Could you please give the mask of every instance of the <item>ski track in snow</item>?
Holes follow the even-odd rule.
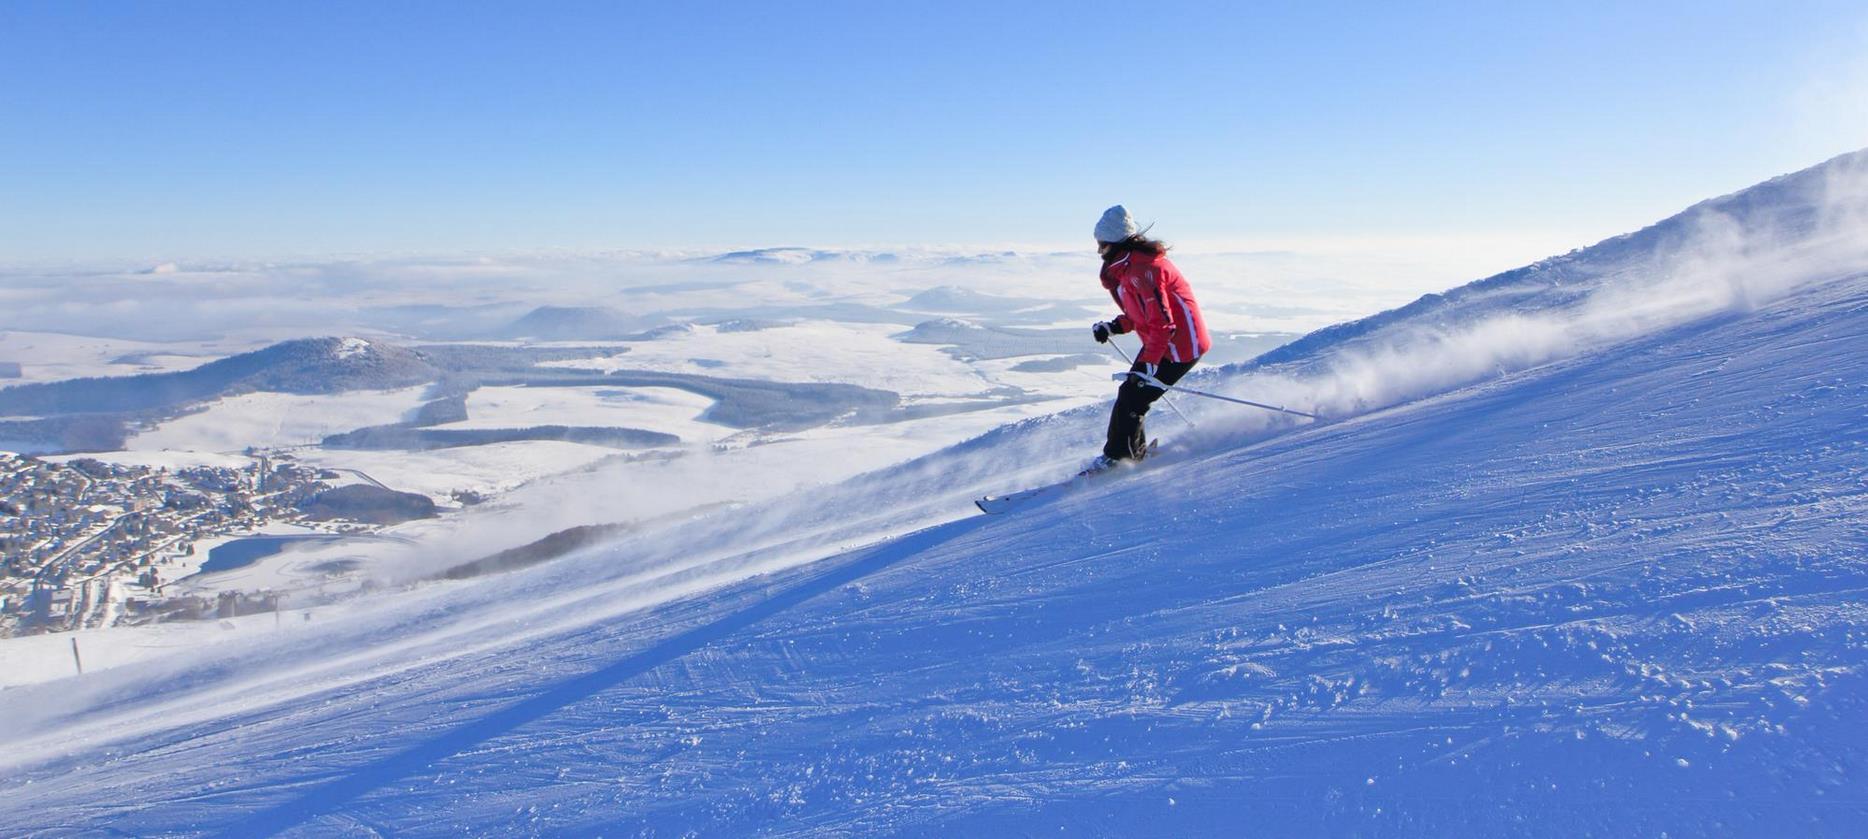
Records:
[[[1868,277],[1813,288],[1753,313],[1725,316],[1413,405],[1149,469],[1001,517],[970,517],[656,607],[412,661],[347,683],[299,685],[266,702],[228,697],[192,721],[111,745],[104,731],[141,696],[91,712],[66,757],[10,770],[0,832],[30,836],[125,831],[141,835],[661,833],[1065,832],[1070,833],[1437,831],[1582,833],[1847,832],[1864,816],[1863,548],[1868,548]],[[209,672],[157,692],[186,701],[240,675]]]

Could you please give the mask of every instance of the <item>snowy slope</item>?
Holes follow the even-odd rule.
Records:
[[[955,518],[973,492],[1054,476],[1096,431],[1095,411],[1024,422],[932,458],[803,497],[716,513],[508,577],[412,589],[284,616],[275,632],[180,660],[1,693],[0,833],[497,835],[515,833],[1125,833],[1846,833],[1868,815],[1864,793],[1868,543],[1868,263],[1823,196],[1776,199],[1822,206],[1801,235],[1721,261],[1654,259],[1594,287],[1643,295],[1521,295],[1456,316],[1377,319],[1269,365],[1210,376],[1207,383],[1350,410],[1398,405],[1322,426],[1273,426],[1186,404],[1203,426],[1156,465],[1009,516]],[[1682,296],[1711,278],[1743,295]],[[1485,350],[1487,365],[1446,364]]]

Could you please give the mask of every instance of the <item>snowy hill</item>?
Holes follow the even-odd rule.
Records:
[[[553,341],[601,340],[606,341],[629,340],[652,340],[663,335],[677,333],[684,329],[685,325],[665,325],[649,328],[650,318],[635,316],[607,307],[542,306],[536,308],[499,330],[494,330],[491,337],[514,338]]]
[[[1569,313],[1587,317],[1601,312],[1576,312],[1577,307],[1609,308],[1626,303],[1633,294],[1649,298],[1638,302],[1674,308],[1674,321],[1705,313],[1703,308],[1750,303],[1750,295],[1772,292],[1817,269],[1849,270],[1861,252],[1862,225],[1868,221],[1862,195],[1868,191],[1868,150],[1862,150],[1695,206],[1644,229],[1438,294],[1430,294],[1407,306],[1353,322],[1321,329],[1260,359],[1261,364],[1278,364],[1373,343],[1394,343],[1397,332],[1466,327],[1484,318],[1510,312]],[[1830,265],[1808,266],[1812,255],[1832,261]],[[1643,322],[1624,327],[1631,334],[1650,324]]]
[[[286,341],[262,349],[213,361],[185,371],[26,384],[0,390],[0,416],[108,412],[133,412],[173,406],[239,392],[262,391],[307,394],[325,394],[357,389],[388,389],[430,382],[440,372],[417,352],[403,347],[351,337],[326,337]]]
[[[1011,425],[938,455],[804,495],[667,523],[544,566],[461,583],[417,586],[320,608],[227,622],[229,640],[199,653],[0,693],[4,834],[683,834],[1461,834],[1848,833],[1863,820],[1868,565],[1868,267],[1857,154],[1690,211],[1692,234],[1626,237],[1324,334],[1255,364],[1207,374],[1201,384],[1321,407],[1342,421],[1308,427],[1183,400],[1199,431],[1151,418],[1176,441],[1158,463],[1002,517],[963,516],[972,495],[1062,475],[1099,434],[1100,409]]]
[[[190,407],[225,396],[259,392],[326,396],[353,390],[387,391],[434,381],[441,373],[421,352],[395,345],[352,337],[327,337],[284,341],[262,349],[230,356],[180,371],[28,383],[0,389],[0,439],[17,451],[31,453],[122,450],[128,443],[133,423],[169,417]]]
[[[884,264],[897,262],[899,258],[896,254],[885,252],[873,253],[831,250],[820,250],[797,247],[774,247],[725,253],[705,258],[707,262],[727,264],[769,264],[798,265],[815,263],[849,261]]]

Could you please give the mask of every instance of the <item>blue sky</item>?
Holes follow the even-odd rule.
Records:
[[[1172,238],[1210,248],[1275,240],[1534,235],[1578,245],[1649,222],[1699,200],[1868,144],[1868,13],[1857,2],[1441,4],[1054,3],[249,3],[5,2],[0,15],[0,260],[300,255],[337,252],[881,245],[1081,246],[1102,207],[1123,201]]]

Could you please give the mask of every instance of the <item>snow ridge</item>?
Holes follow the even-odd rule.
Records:
[[[1811,283],[1830,281],[1868,263],[1868,152],[1863,150],[1693,207],[1641,231],[1485,279],[1362,320],[1322,329],[1245,364],[1202,374],[1292,405],[1307,405],[1326,415],[1340,417],[1400,404],[1725,313],[1749,311]]]

